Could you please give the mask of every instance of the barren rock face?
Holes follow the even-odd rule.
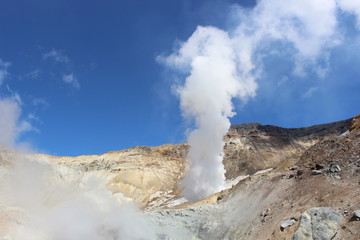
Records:
[[[232,126],[225,139],[226,143],[225,150],[224,164],[226,169],[226,175],[227,179],[235,178],[240,175],[245,175],[252,174],[259,170],[274,167],[289,167],[295,163],[303,152],[323,138],[333,136],[338,136],[347,131],[350,125],[352,120],[348,119],[343,121],[327,124],[318,125],[304,128],[284,128],[268,125],[262,125],[258,123],[245,124]]]
[[[157,197],[158,198],[167,193],[172,193],[174,196],[180,192],[177,185],[178,181],[182,178],[185,171],[186,163],[184,159],[188,146],[184,144],[174,145],[169,144],[157,147],[135,147],[125,150],[109,152],[101,155],[87,155],[75,157],[58,157],[46,155],[37,155],[41,159],[48,160],[58,165],[67,167],[78,171],[84,174],[95,174],[106,182],[108,189],[115,193],[122,193],[144,207],[152,199],[152,195],[161,192]]]

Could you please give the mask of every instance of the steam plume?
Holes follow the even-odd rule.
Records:
[[[326,74],[328,66],[328,58],[330,50],[340,44],[343,37],[338,28],[338,14],[339,10],[360,14],[359,7],[356,1],[346,0],[321,0],[317,1],[309,0],[276,0],[270,1],[262,0],[252,9],[247,9],[237,6],[233,6],[231,14],[235,27],[226,30],[222,30],[215,27],[205,27],[199,26],[189,39],[181,44],[179,48],[171,55],[160,59],[168,66],[186,75],[183,84],[177,87],[181,110],[184,118],[194,120],[196,127],[188,136],[190,150],[187,157],[191,162],[190,171],[181,183],[185,186],[184,195],[190,200],[197,200],[223,189],[225,179],[224,175],[225,171],[222,163],[223,153],[223,138],[230,126],[229,118],[235,115],[232,103],[232,98],[240,98],[244,103],[248,98],[256,95],[257,84],[256,80],[265,75],[263,71],[264,58],[276,54],[293,62],[293,74],[298,77],[304,77],[308,72],[312,72],[322,77]],[[318,63],[325,62],[325,66]]]
[[[188,41],[183,45],[179,52],[171,56],[167,59],[169,63],[186,69],[191,67],[191,74],[186,78],[184,86],[180,87],[178,91],[181,101],[181,107],[184,117],[194,118],[196,123],[197,129],[191,132],[188,138],[188,141],[191,147],[187,157],[193,162],[187,176],[183,181],[184,186],[194,186],[185,188],[184,195],[190,200],[195,200],[206,196],[222,189],[225,181],[224,170],[222,163],[222,156],[224,144],[222,139],[231,125],[228,118],[234,115],[231,99],[234,97],[240,97],[244,98],[254,95],[256,86],[252,79],[244,78],[238,73],[236,56],[234,52],[232,41],[226,32],[213,27],[199,27]]]
[[[19,150],[24,149],[24,144],[17,143],[19,138],[24,132],[30,131],[34,129],[32,125],[28,121],[24,120],[20,120],[22,110],[19,102],[14,97],[2,98],[0,97],[0,144],[8,146],[13,148],[17,148]]]

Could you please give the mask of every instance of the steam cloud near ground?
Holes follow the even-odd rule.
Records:
[[[339,22],[341,13],[355,14],[360,28],[360,3],[356,0],[271,0],[260,0],[252,10],[234,6],[231,16],[235,26],[231,29],[224,30],[214,27],[205,27],[199,26],[189,39],[181,44],[177,50],[169,56],[160,58],[166,65],[187,76],[182,84],[176,86],[182,112],[184,118],[194,120],[196,127],[188,136],[190,150],[187,156],[191,163],[188,175],[183,179],[182,183],[185,188],[184,195],[187,199],[194,201],[203,198],[223,189],[225,181],[224,175],[225,171],[222,161],[224,144],[223,139],[230,126],[229,118],[235,115],[232,100],[236,98],[241,99],[245,104],[248,99],[256,95],[257,85],[257,79],[262,76],[263,59],[270,55],[276,54],[293,62],[293,75],[300,77],[310,72],[316,73],[320,78],[325,76],[329,67],[329,54],[331,50],[342,43],[343,37]]]
[[[2,183],[0,187],[0,199],[2,204],[12,208],[12,213],[17,212],[17,220],[10,225],[5,239],[38,240],[67,240],[90,239],[98,240],[121,239],[156,239],[155,226],[146,220],[135,206],[120,196],[116,198],[103,186],[101,181],[94,176],[81,176],[73,170],[58,167],[54,168],[50,163],[43,162],[19,155],[11,170],[2,175]]]
[[[121,194],[115,196],[104,186],[104,182],[93,175],[89,175],[61,166],[56,166],[46,161],[40,160],[35,155],[13,154],[10,160],[0,159],[3,166],[8,165],[6,169],[0,169],[0,206],[4,212],[9,211],[13,220],[1,224],[8,224],[7,232],[0,232],[0,238],[8,240],[67,240],[90,239],[94,240],[125,239],[156,239],[157,227],[151,222],[146,219],[137,207]],[[29,128],[24,126],[24,122],[19,120],[21,113],[20,103],[13,98],[5,98],[0,100],[0,117],[1,143],[19,151],[24,151],[24,144],[17,144],[17,138]],[[31,126],[27,122],[26,126]],[[27,147],[27,151],[32,150]]]

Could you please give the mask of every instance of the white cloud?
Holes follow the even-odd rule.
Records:
[[[355,15],[357,19],[357,26],[359,30],[360,28],[360,1],[358,0],[337,0],[337,2],[339,6],[342,10],[350,13]]]
[[[66,64],[70,62],[69,58],[58,50],[54,49],[53,49],[48,52],[44,54],[43,55],[43,59],[51,59],[55,61],[56,62],[60,63],[64,63]]]
[[[3,61],[4,60],[0,59],[0,86],[2,85],[4,81],[8,74],[8,70],[7,72],[8,67],[12,64],[11,63]]]
[[[277,0],[272,1],[260,1],[256,7],[250,11],[245,11],[241,8],[237,12],[239,20],[239,24],[235,32],[236,44],[242,46],[246,42],[245,48],[254,60],[254,54],[257,49],[262,49],[265,51],[271,51],[274,46],[272,43],[289,44],[293,47],[282,52],[282,54],[293,50],[292,56],[295,60],[294,73],[299,76],[303,76],[307,73],[306,68],[316,63],[317,58],[322,56],[327,51],[340,43],[342,39],[340,34],[337,29],[336,6],[335,1],[323,0],[314,1],[312,0],[295,0],[291,1]],[[250,57],[247,61],[251,61]]]
[[[62,77],[62,80],[66,83],[77,89],[81,88],[80,87],[79,81],[78,80],[74,74],[72,73],[68,74],[64,74]]]

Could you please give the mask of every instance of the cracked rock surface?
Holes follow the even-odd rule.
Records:
[[[339,212],[327,207],[314,207],[316,208],[311,208],[304,212],[301,216],[301,220],[300,225],[298,229],[294,235],[294,240],[329,240],[333,239],[337,232],[340,226],[342,221],[342,217]]]

